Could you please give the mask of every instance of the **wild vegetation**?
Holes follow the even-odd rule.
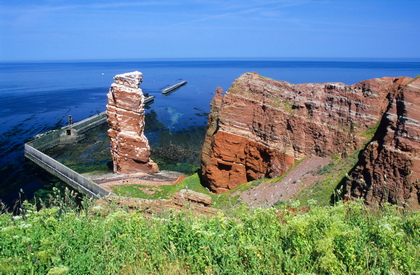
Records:
[[[359,273],[376,274],[405,274],[419,272],[420,265],[420,212],[412,212],[389,205],[381,207],[367,207],[361,201],[342,203],[332,206],[316,206],[314,201],[309,201],[309,207],[299,208],[296,202],[293,207],[269,208],[251,208],[241,205],[209,215],[197,214],[187,207],[183,210],[172,210],[156,213],[147,213],[137,209],[126,209],[110,203],[103,205],[84,199],[78,208],[71,191],[63,196],[57,193],[49,199],[50,207],[45,207],[42,201],[37,205],[24,201],[19,208],[19,215],[6,212],[0,213],[0,274],[244,274],[355,274]]]
[[[247,183],[223,194],[212,194],[201,185],[198,174],[193,174],[198,168],[199,154],[194,154],[196,144],[201,145],[193,130],[171,136],[166,130],[159,134],[159,146],[152,151],[153,159],[166,169],[180,171],[193,175],[177,185],[152,186],[132,185],[114,187],[114,192],[119,195],[147,199],[171,199],[175,193],[182,189],[191,189],[211,196],[217,214],[199,214],[187,205],[183,210],[168,209],[160,212],[152,212],[146,209],[128,209],[112,203],[101,204],[85,199],[79,202],[71,191],[61,195],[54,187],[55,194],[44,194],[50,199],[42,201],[38,199],[31,203],[25,201],[11,212],[3,210],[0,215],[0,274],[269,274],[354,274],[358,273],[377,274],[407,274],[420,272],[420,212],[400,208],[386,204],[382,206],[367,206],[361,201],[350,201],[345,203],[334,200],[335,205],[331,206],[331,195],[341,180],[356,162],[358,151],[343,160],[339,155],[333,156],[330,164],[321,167],[313,173],[327,176],[302,190],[294,198],[294,202],[279,202],[268,208],[250,208],[239,201],[236,191],[247,190],[269,179],[263,179]],[[102,135],[103,139],[94,140],[92,150],[104,147],[97,156],[86,150],[82,141],[71,150],[55,154],[65,163],[79,172],[108,171],[107,135]],[[82,164],[72,159],[79,157],[80,151],[89,153],[93,158],[81,157],[90,161]],[[173,144],[174,137],[186,141],[182,146]],[[364,134],[369,139],[374,134],[373,128]],[[190,140],[198,140],[192,147]]]

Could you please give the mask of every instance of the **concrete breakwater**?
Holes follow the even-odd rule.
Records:
[[[97,115],[92,116],[79,122],[72,124],[72,123],[59,129],[36,135],[33,139],[26,143],[35,148],[42,151],[53,147],[57,145],[76,142],[85,138],[84,133],[97,126],[107,121],[106,113],[104,112]]]
[[[167,94],[174,91],[175,90],[184,85],[187,84],[187,81],[183,81],[181,82],[176,84],[162,90],[162,94]]]
[[[69,125],[57,130],[50,131],[36,136],[31,140],[24,144],[24,153],[25,157],[32,161],[45,170],[55,176],[61,179],[75,189],[90,197],[97,198],[113,194],[99,185],[95,183],[90,179],[85,177],[42,152],[42,151],[61,144],[65,144],[79,141],[83,139],[86,132],[95,127],[100,125],[106,121],[107,117],[105,112],[104,112],[73,124],[69,123]]]

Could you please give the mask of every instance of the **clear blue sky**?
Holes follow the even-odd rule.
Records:
[[[125,0],[121,1],[101,0],[0,0],[0,61],[76,60],[170,58],[245,58],[249,57],[300,58],[420,58],[420,1],[344,1],[338,0],[322,1],[216,0],[167,0],[139,1]]]

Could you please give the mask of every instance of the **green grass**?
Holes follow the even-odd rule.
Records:
[[[190,176],[180,183],[175,185],[150,186],[137,184],[131,185],[122,185],[114,187],[113,190],[116,195],[147,199],[171,199],[175,193],[179,192],[182,189],[188,189],[209,195],[212,194],[200,184],[200,180],[197,173]]]
[[[262,76],[260,74],[260,78],[268,80],[273,80],[273,79],[268,77]]]
[[[358,150],[346,158],[339,160],[337,156],[333,156],[331,162],[318,170],[317,173],[321,175],[326,175],[325,179],[307,187],[301,190],[293,199],[300,201],[301,205],[307,205],[311,201],[315,200],[319,205],[323,205],[325,206],[331,204],[331,197],[334,193],[338,185],[346,175],[356,164],[358,160],[358,154],[361,152]]]
[[[366,137],[366,139],[370,141],[373,137],[377,130],[381,122],[381,120],[378,120],[376,124],[367,130],[363,132],[361,132],[361,135],[365,137]]]
[[[67,165],[69,168],[79,173],[84,173],[99,174],[112,173],[112,169],[109,167],[107,162],[103,163],[96,162],[92,163],[74,164]]]
[[[14,216],[9,213],[0,214],[0,274],[362,274],[413,274],[420,270],[420,211],[401,211],[396,207],[386,205],[382,208],[368,208],[361,202],[340,203],[336,206],[311,206],[307,214],[283,209],[252,209],[242,205],[214,215],[199,215],[188,210],[180,211],[170,210],[145,216],[140,210],[128,211],[115,205],[101,206],[84,201],[84,207],[78,211],[64,199],[56,198],[55,207],[38,209],[26,202],[22,204],[20,216]],[[111,211],[100,211],[104,207],[108,207]]]

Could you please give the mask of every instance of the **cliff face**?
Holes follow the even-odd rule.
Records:
[[[348,178],[343,181],[343,187],[348,195],[355,197],[363,197],[368,202],[382,203],[387,202],[394,204],[414,206],[418,207],[420,203],[420,154],[420,78],[412,79],[407,78],[397,79],[384,78],[388,85],[387,107],[380,120],[378,129],[371,141],[360,154],[358,163],[349,174]],[[370,80],[365,83],[371,85],[374,80]]]
[[[209,126],[206,136],[202,154],[202,177],[210,189],[216,192],[224,192],[248,181],[266,177],[276,177],[282,175],[297,161],[307,156],[312,155],[323,157],[337,154],[344,158],[370,141],[359,162],[358,168],[353,171],[345,188],[354,195],[367,197],[380,182],[377,174],[392,173],[393,177],[387,176],[388,181],[405,188],[413,196],[418,190],[414,182],[420,175],[420,166],[417,162],[417,151],[419,147],[419,113],[418,106],[419,80],[404,77],[374,79],[351,85],[341,83],[305,84],[296,84],[264,78],[255,73],[245,73],[235,81],[224,96],[219,87],[211,105],[211,113],[209,117]],[[359,183],[372,182],[360,189]],[[372,141],[369,133],[376,131]],[[400,175],[409,175],[402,180]],[[401,163],[396,166],[396,159]]]
[[[114,76],[114,82],[110,88],[108,95],[107,113],[109,128],[108,133],[110,140],[111,154],[113,159],[114,173],[131,173],[140,172],[153,173],[158,172],[158,166],[150,158],[150,149],[147,138],[144,135],[144,95],[139,87],[142,81],[142,73],[136,71]]]

